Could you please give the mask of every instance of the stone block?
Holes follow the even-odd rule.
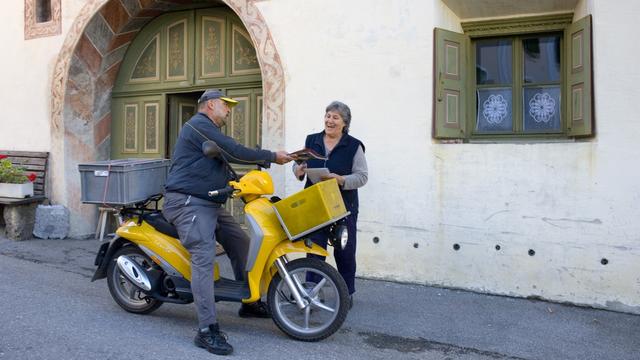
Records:
[[[123,60],[126,52],[128,48],[123,46],[114,50],[109,52],[102,60],[100,70],[101,73],[110,68],[115,64]],[[114,40],[118,38],[114,38]]]
[[[36,206],[36,202],[31,204],[17,205],[4,206],[3,216],[5,224],[5,234],[7,238],[14,240],[24,240],[32,238],[32,234],[34,227]]]
[[[137,33],[138,32],[127,32],[129,33],[120,34],[114,37],[111,42],[108,48],[108,51],[111,51],[131,42]]]
[[[105,4],[100,11],[108,25],[115,34],[119,33],[123,26],[123,25],[127,23],[130,17],[122,3],[119,1],[110,1]]]
[[[140,3],[138,0],[121,0],[122,5],[124,6],[130,16],[134,17],[138,15],[136,14],[141,10]]]
[[[148,23],[153,18],[149,17],[144,17],[146,18],[135,18],[130,21],[123,29],[122,32],[138,31]]]
[[[76,50],[79,58],[83,60],[86,64],[88,69],[94,74],[96,74],[99,72],[102,60],[102,56],[86,36],[83,35],[79,41]]]
[[[111,132],[111,117],[109,112],[108,114],[96,122],[94,126],[94,145],[99,145],[109,136]]]
[[[69,232],[69,222],[70,214],[68,209],[61,205],[39,205],[36,210],[35,215],[35,225],[33,229],[33,235],[39,238],[46,239],[62,239],[66,238]]]
[[[114,36],[113,32],[102,15],[95,15],[86,26],[85,34],[101,55],[105,55],[108,51],[109,44]]]

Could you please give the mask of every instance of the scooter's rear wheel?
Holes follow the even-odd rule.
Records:
[[[107,281],[110,293],[117,304],[125,310],[129,312],[140,314],[147,314],[152,312],[162,305],[161,301],[149,298],[127,279],[115,263],[118,257],[124,255],[136,262],[142,269],[149,270],[153,265],[152,260],[141,250],[137,246],[129,245],[122,248],[117,251],[112,258],[107,270]]]
[[[319,341],[335,333],[340,327],[346,318],[348,311],[348,289],[341,275],[332,267],[323,261],[310,258],[302,258],[287,263],[285,267],[297,285],[304,301],[308,303],[303,309],[299,308],[286,281],[283,280],[279,274],[275,275],[270,284],[267,297],[273,320],[278,327],[289,336],[295,339],[305,341]]]

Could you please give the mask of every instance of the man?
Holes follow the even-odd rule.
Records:
[[[245,265],[249,244],[248,237],[229,213],[220,207],[226,200],[226,196],[208,197],[208,191],[224,188],[229,181],[227,169],[221,160],[207,158],[202,152],[202,143],[207,140],[214,140],[221,149],[229,155],[229,161],[269,165],[272,161],[282,165],[293,159],[284,151],[273,152],[264,150],[246,148],[221,132],[220,128],[224,125],[232,107],[238,103],[218,90],[211,89],[204,92],[198,102],[198,112],[183,127],[179,135],[172,158],[172,163],[166,185],[166,192],[163,213],[167,220],[176,226],[180,240],[191,255],[191,267],[192,275],[191,286],[197,313],[199,329],[194,341],[195,345],[215,354],[224,355],[230,354],[233,350],[225,335],[221,333],[216,319],[213,272],[215,257],[215,245],[217,241],[222,245],[230,258],[236,280],[246,281]],[[242,304],[238,314],[243,317],[270,317],[268,311],[264,303],[259,301],[251,304]]]

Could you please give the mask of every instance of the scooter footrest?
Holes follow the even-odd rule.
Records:
[[[216,301],[234,301],[238,302],[249,297],[250,297],[250,291],[247,282],[237,281],[225,278],[221,278],[215,282],[215,297]]]

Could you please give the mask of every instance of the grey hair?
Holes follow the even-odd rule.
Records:
[[[345,127],[343,129],[343,133],[348,134],[351,121],[351,112],[349,107],[345,104],[339,101],[333,101],[326,107],[325,114],[331,111],[337,112],[342,118],[345,123]]]
[[[205,100],[200,102],[196,105],[198,106],[198,111],[203,110],[205,106],[208,101],[209,100]]]

